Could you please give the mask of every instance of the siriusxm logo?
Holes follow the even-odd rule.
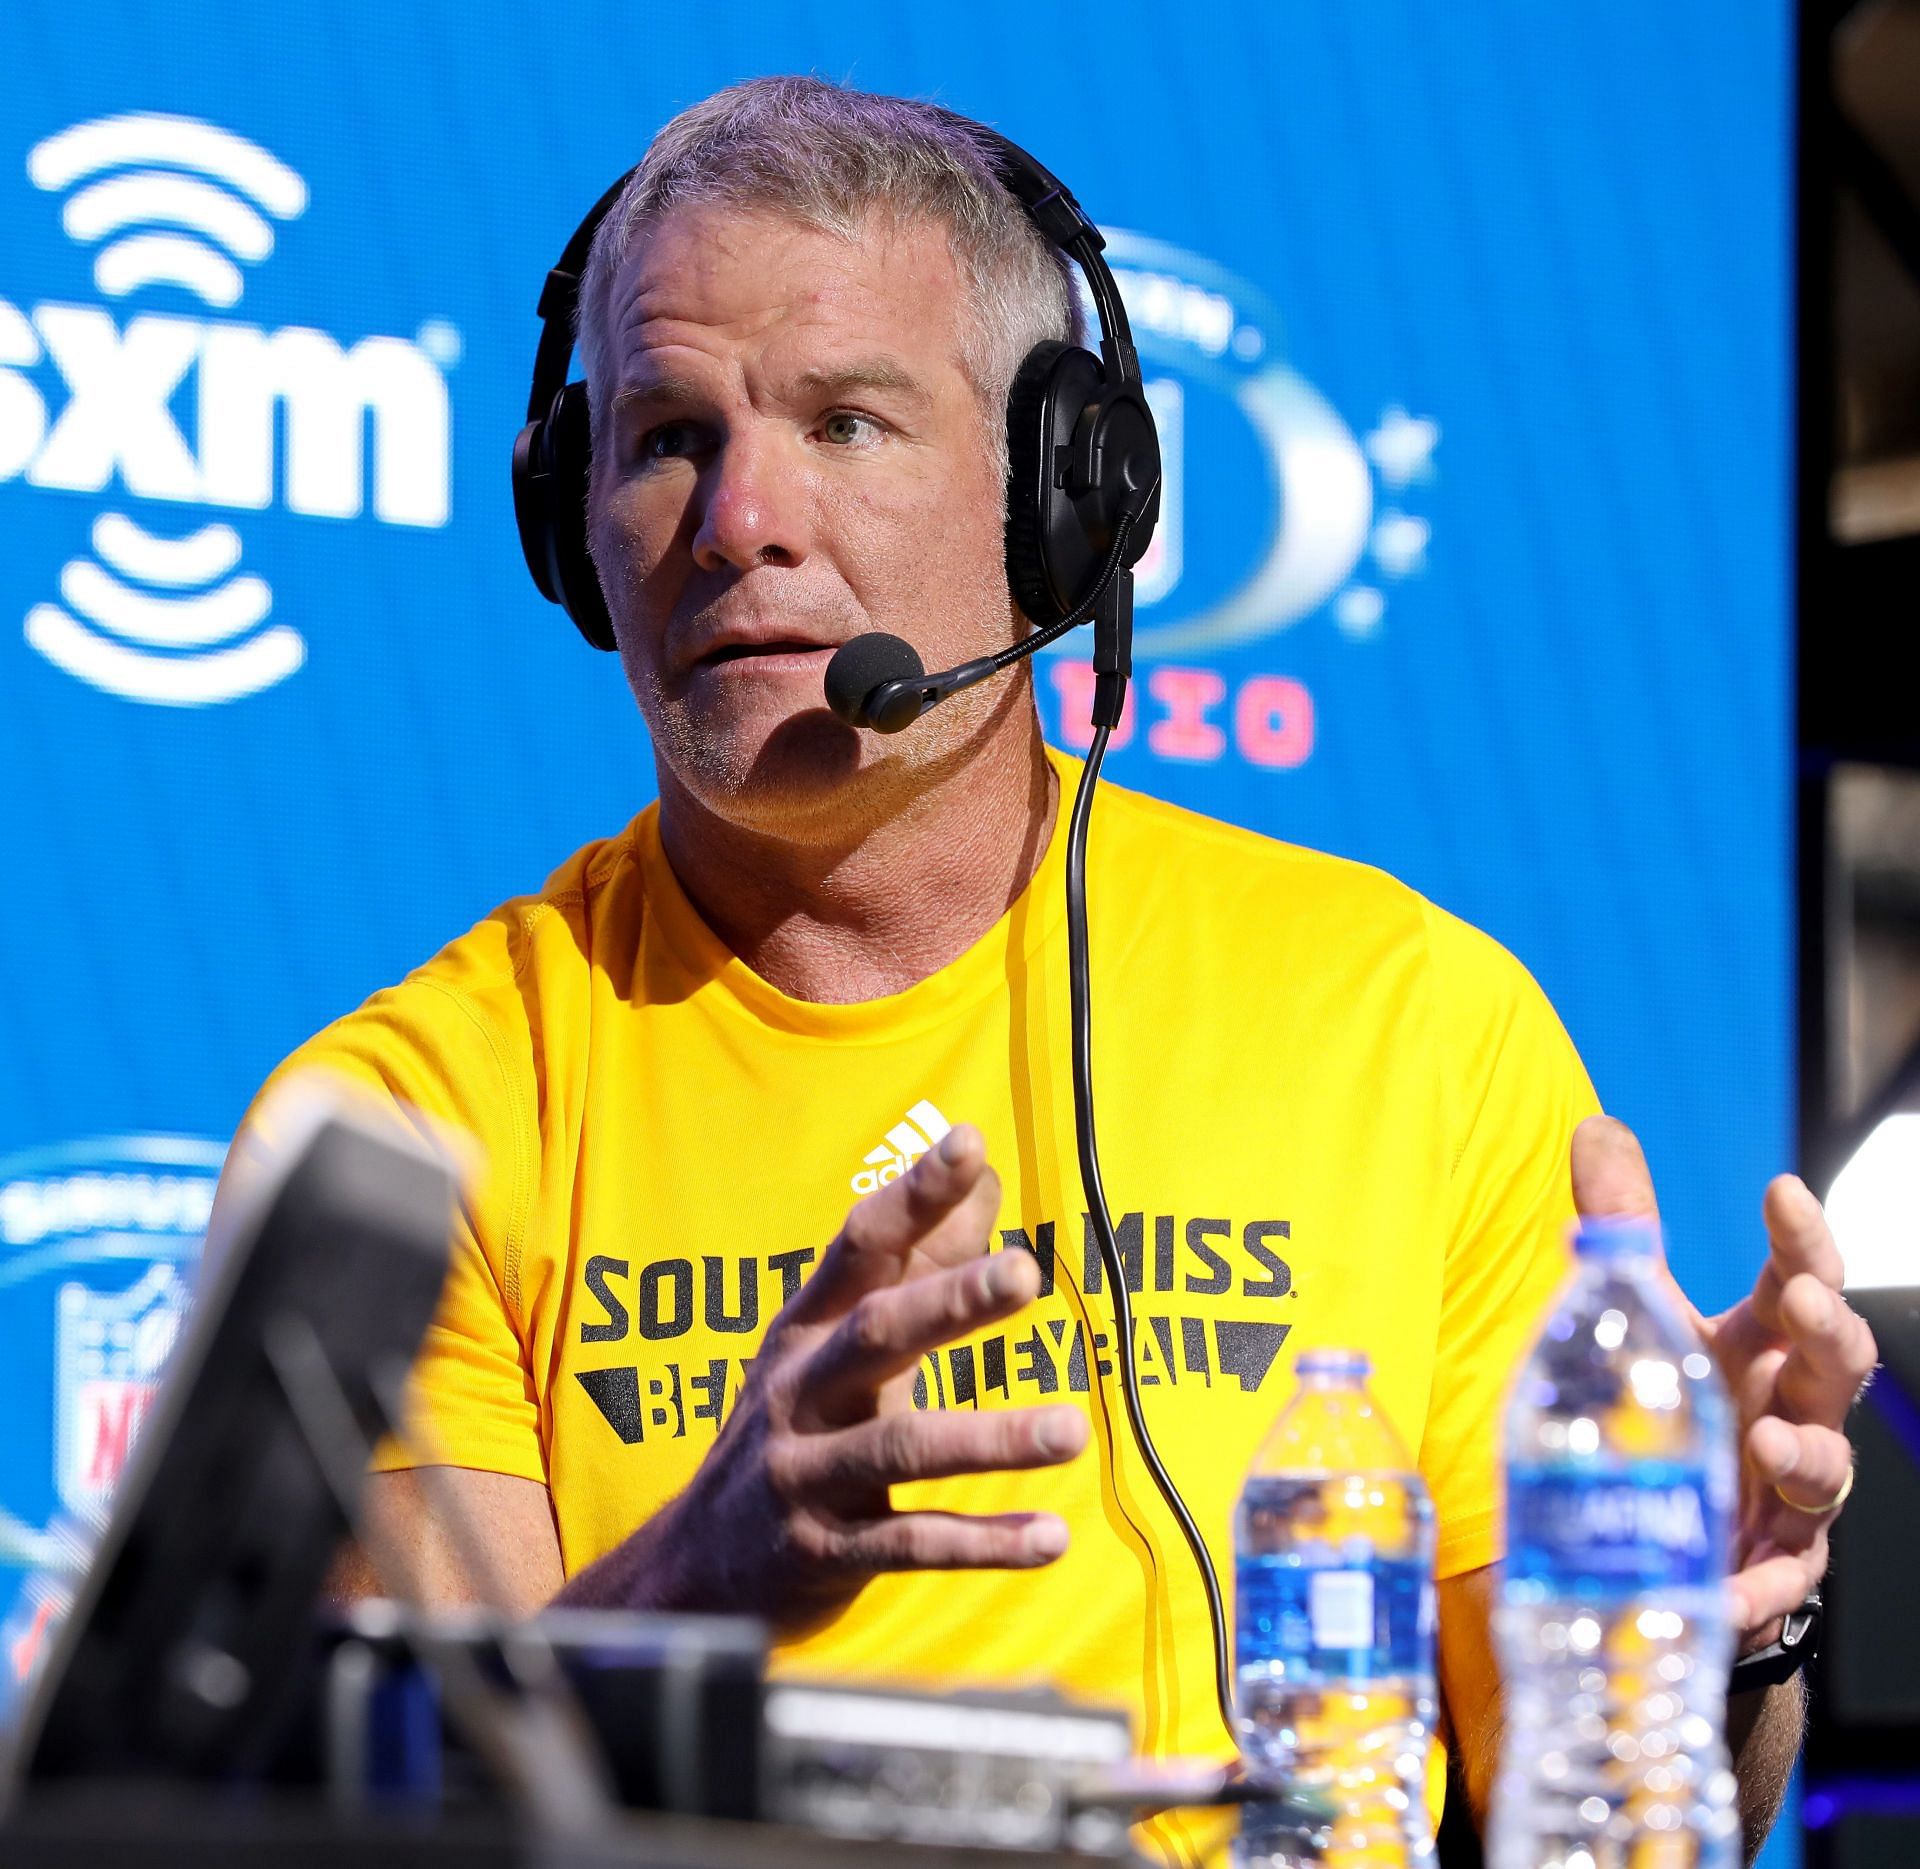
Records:
[[[423,326],[419,342],[377,335],[346,346],[324,331],[296,325],[272,331],[230,319],[145,310],[122,323],[102,304],[37,303],[29,314],[0,297],[0,482],[182,505],[356,519],[368,508],[384,524],[439,528],[449,521],[449,403],[442,366],[458,356],[458,334],[440,322]],[[73,559],[58,574],[59,601],[34,604],[24,621],[27,641],[50,662],[95,687],[130,700],[183,707],[231,701],[282,682],[304,664],[307,644],[288,622],[269,622],[274,594],[264,577],[240,570],[242,538],[225,520],[156,532],[124,511],[106,510],[91,527],[92,558]],[[299,218],[309,199],[303,179],[265,150],[211,123],[140,112],[77,124],[35,145],[26,166],[35,187],[63,195],[63,232],[94,251],[93,283],[107,301],[170,287],[225,313],[243,296],[244,272],[273,253],[276,223]],[[173,412],[189,401],[191,442]],[[56,405],[42,391],[52,377],[65,393]],[[371,422],[371,488],[362,459]]]
[[[1334,623],[1351,638],[1371,636],[1385,617],[1390,587],[1423,571],[1431,525],[1411,507],[1431,473],[1439,426],[1396,405],[1384,409],[1362,440],[1319,391],[1279,358],[1279,314],[1258,289],[1208,260],[1142,234],[1108,228],[1107,253],[1129,314],[1163,446],[1162,522],[1137,572],[1138,653],[1149,658],[1221,649],[1271,636],[1330,604]],[[1231,514],[1251,548],[1235,563],[1213,546],[1204,566],[1185,552],[1190,461],[1196,493],[1212,510]]]

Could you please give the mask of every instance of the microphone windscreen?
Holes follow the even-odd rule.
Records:
[[[873,726],[864,713],[867,696],[883,682],[919,678],[926,670],[913,646],[898,636],[882,632],[869,632],[849,640],[836,651],[824,673],[825,700],[836,716],[853,726]]]

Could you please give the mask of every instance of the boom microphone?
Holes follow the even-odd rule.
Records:
[[[835,715],[851,726],[892,734],[910,726],[925,710],[951,694],[993,676],[1060,638],[1091,616],[1124,571],[1129,535],[1160,487],[1157,469],[1144,493],[1132,493],[1123,506],[1104,560],[1090,592],[1058,621],[1034,631],[1011,647],[928,676],[914,646],[886,632],[869,632],[849,640],[836,651],[824,673],[824,696]],[[1131,583],[1121,586],[1126,622],[1115,616],[1109,628],[1116,637],[1130,635]],[[1118,719],[1119,694],[1124,688],[1123,650],[1112,666],[1122,679],[1113,694],[1113,721]],[[1109,666],[1100,649],[1096,648],[1096,672]]]
[[[825,696],[832,711],[848,724],[890,734],[910,726],[926,708],[953,692],[994,674],[1000,664],[994,655],[980,658],[928,677],[918,654],[905,639],[883,632],[869,632],[842,644],[830,661],[824,677]]]
[[[837,717],[854,726],[877,725],[868,715],[867,701],[881,686],[922,676],[925,668],[913,646],[902,638],[883,632],[868,632],[843,643],[830,660],[823,679],[826,702]]]

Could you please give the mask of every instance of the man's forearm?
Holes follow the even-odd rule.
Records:
[[[1799,1751],[1804,1729],[1804,1693],[1801,1679],[1797,1676],[1763,1691],[1735,1695],[1729,1698],[1727,1737],[1736,1775],[1746,1860],[1754,1861],[1778,1814]]]
[[[704,1586],[696,1568],[687,1561],[697,1541],[688,1536],[685,1493],[659,1510],[618,1545],[568,1579],[551,1599],[555,1607],[614,1609],[667,1614],[723,1611],[727,1606],[710,1570]]]

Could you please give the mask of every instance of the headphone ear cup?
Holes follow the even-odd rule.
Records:
[[[1024,359],[1009,390],[1007,421],[1006,560],[1009,586],[1023,613],[1035,627],[1045,627],[1065,617],[1097,574],[1103,552],[1065,479],[1067,449],[1092,405],[1102,397],[1106,377],[1099,358],[1079,345],[1049,340],[1034,347]]]
[[[605,598],[587,546],[587,494],[591,465],[591,432],[587,384],[576,381],[563,386],[544,421],[529,422],[516,441],[513,460],[513,486],[516,517],[526,562],[541,592],[565,609],[587,641],[598,650],[613,651],[617,647]]]
[[[1078,347],[1059,341],[1045,341],[1035,346],[1021,362],[1009,391],[1006,422],[1009,466],[1006,490],[1005,552],[1009,586],[1022,613],[1036,627],[1043,627],[1067,613],[1050,588],[1044,544],[1052,479],[1052,447],[1058,430],[1050,418],[1056,367],[1062,357]]]
[[[587,502],[592,456],[589,392],[585,381],[569,382],[558,397],[550,424],[553,451],[551,483],[554,506],[554,555],[563,605],[589,644],[611,653],[617,648],[609,612],[587,542]]]

